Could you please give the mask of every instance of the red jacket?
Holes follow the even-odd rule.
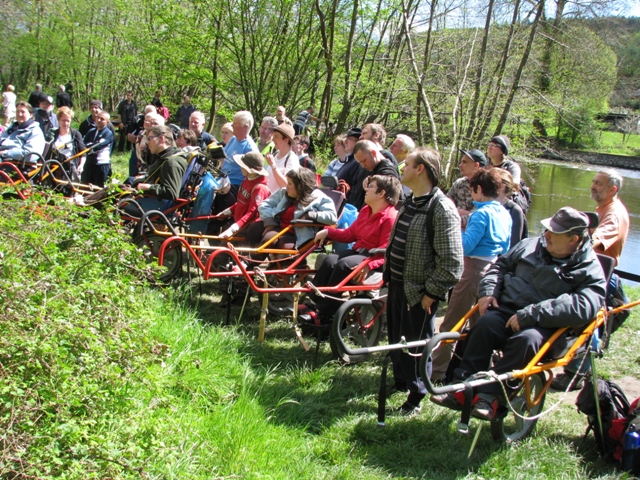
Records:
[[[270,196],[270,191],[267,186],[267,177],[260,176],[252,180],[245,178],[241,184],[238,193],[236,203],[230,207],[234,218],[234,222],[241,228],[248,223],[252,223],[257,218],[258,214],[257,207],[263,200]]]
[[[355,242],[353,249],[357,250],[362,248],[368,250],[376,248],[386,248],[389,240],[390,234],[398,213],[394,206],[389,205],[381,211],[372,215],[371,208],[366,204],[360,211],[357,218],[351,226],[345,229],[339,229],[331,227],[328,228],[328,238],[342,243],[348,243]],[[376,269],[383,265],[384,261],[384,253],[373,257],[374,258],[369,264],[370,271]]]

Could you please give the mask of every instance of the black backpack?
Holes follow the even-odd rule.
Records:
[[[531,193],[529,188],[524,181],[525,180],[520,180],[520,186],[519,190],[514,193],[512,197],[513,201],[520,206],[525,214],[529,212],[531,201]]]
[[[628,423],[629,401],[622,390],[616,383],[601,379],[597,379],[597,385],[602,431],[598,421],[597,410],[592,379],[589,378],[577,397],[576,404],[579,411],[587,415],[589,425],[585,434],[586,437],[592,429],[596,439],[598,450],[603,457],[619,462],[622,455],[622,440]]]

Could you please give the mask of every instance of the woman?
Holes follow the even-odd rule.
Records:
[[[327,227],[316,234],[315,241],[321,245],[328,239],[346,243],[355,242],[352,248],[344,250],[337,254],[330,254],[324,260],[313,280],[315,286],[323,286],[336,285],[349,275],[354,268],[367,258],[363,253],[376,248],[386,248],[397,214],[395,207],[398,201],[402,187],[399,179],[389,176],[375,175],[368,178],[365,190],[365,205],[352,225],[345,229]],[[308,323],[323,324],[330,323],[332,316],[339,307],[340,302],[329,298],[323,298],[313,293],[308,296],[315,303],[317,314],[312,310],[301,316],[301,320]],[[369,272],[381,268],[384,262],[384,253],[374,256],[367,266],[363,268],[355,282],[363,280]]]
[[[346,157],[347,155],[345,147],[345,135],[340,135],[334,139],[334,151],[337,156],[337,158],[331,161],[326,170],[323,176],[336,176],[339,171],[345,164]]]
[[[268,175],[268,186],[271,192],[273,193],[287,186],[286,173],[291,170],[297,170],[300,165],[298,157],[293,151],[292,146],[293,146],[295,133],[293,127],[286,124],[282,124],[274,128],[273,141],[275,145],[275,152],[265,156],[268,165],[266,168]]]
[[[464,257],[464,267],[461,279],[454,287],[450,296],[447,310],[439,332],[449,332],[477,301],[477,292],[480,281],[491,264],[501,255],[508,251],[511,231],[511,219],[508,213],[497,200],[502,186],[502,181],[497,169],[483,169],[477,171],[469,180],[475,209],[470,215],[466,228],[462,234]],[[443,381],[453,350],[453,344],[442,344],[433,352],[431,381]],[[468,321],[472,327],[478,319],[477,314]]]
[[[498,172],[502,181],[502,188],[497,199],[500,204],[509,211],[512,221],[512,228],[511,233],[510,248],[517,244],[523,239],[528,237],[528,226],[525,214],[520,206],[510,199],[514,189],[513,180],[511,174],[505,170],[499,169]]]
[[[22,101],[16,105],[16,121],[6,130],[0,134],[0,158],[20,161],[24,159],[30,171],[37,162],[39,157],[28,154],[33,153],[42,155],[45,147],[45,141],[43,133],[38,124],[33,118],[33,107],[27,102]]]
[[[228,122],[223,125],[221,129],[221,134],[222,140],[221,145],[224,146],[228,144],[231,139],[234,135],[232,123]]]
[[[15,119],[16,113],[16,96],[14,92],[15,89],[13,85],[9,84],[6,91],[2,93],[3,105],[3,116],[5,121],[4,125],[8,128]]]
[[[70,127],[74,113],[69,107],[63,106],[58,109],[57,116],[59,127],[50,130],[45,140],[52,143],[52,147],[47,156],[47,160],[55,157],[55,151],[60,155],[56,159],[63,161],[86,149],[82,136],[79,131]],[[74,159],[70,162],[64,164],[66,169],[70,174],[71,180],[75,182],[79,181],[85,159],[84,155],[83,157]]]
[[[247,235],[251,247],[256,247],[266,242],[275,236],[283,229],[291,225],[292,220],[303,219],[311,220],[316,223],[327,225],[337,222],[337,216],[333,201],[318,189],[315,174],[307,169],[302,168],[298,170],[289,170],[286,174],[286,187],[275,192],[258,206],[260,221],[254,222],[249,228]],[[299,226],[281,236],[273,247],[289,249],[298,248],[315,237],[315,229],[310,226]],[[279,127],[290,127],[284,124]]]

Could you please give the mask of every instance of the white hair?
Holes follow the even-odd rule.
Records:
[[[199,118],[202,122],[203,124],[205,121],[205,114],[200,111],[195,111],[190,115],[190,119],[196,117],[194,118]]]
[[[248,126],[248,127],[250,131],[253,127],[254,123],[254,119],[252,115],[249,111],[239,111],[233,117],[234,121],[237,120],[244,126]]]
[[[165,125],[165,121],[164,117],[156,112],[152,112],[145,115],[145,118],[152,118],[156,121],[158,126]]]
[[[403,134],[398,134],[397,136],[396,134],[396,139],[400,139],[402,142],[402,146],[401,151],[406,154],[411,153],[411,151],[416,147],[415,143],[413,139],[407,135]]]

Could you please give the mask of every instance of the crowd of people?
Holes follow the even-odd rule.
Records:
[[[205,116],[186,95],[175,114],[175,130],[168,127],[169,114],[158,93],[140,115],[130,91],[116,109],[121,132],[118,149],[131,151],[128,182],[155,199],[145,207],[158,208],[160,201],[176,200],[189,169],[186,152],[216,144],[223,148],[222,170],[229,180],[216,191],[207,233],[227,239],[246,229],[246,242],[253,247],[268,241],[298,218],[314,222],[297,226],[277,240],[280,248],[297,248],[308,242],[324,243],[329,239],[345,247],[325,257],[313,281],[320,286],[336,285],[375,248],[387,249],[385,254],[378,253],[354,281],[362,281],[375,270],[381,272],[388,288],[387,315],[389,343],[433,337],[438,305],[448,299],[449,306],[439,331],[449,331],[476,302],[481,307],[471,322],[471,335],[456,376],[461,380],[491,367],[493,349],[502,349],[505,355],[493,368],[499,373],[524,366],[556,327],[585,325],[604,303],[607,286],[595,254],[609,255],[618,261],[629,229],[629,215],[617,196],[622,186],[622,177],[612,169],[597,172],[590,191],[600,220],[567,206],[542,223],[546,231],[541,237],[529,238],[525,215],[529,199],[522,195],[521,168],[509,155],[512,145],[505,134],[491,137],[486,153],[474,148],[460,150],[459,177],[445,194],[439,155],[434,149],[417,146],[410,136],[400,133],[389,143],[384,125],[371,122],[334,138],[335,158],[321,175],[330,178],[358,213],[354,223],[341,229],[334,226],[339,217],[333,201],[322,191],[316,165],[308,152],[312,142],[306,133],[311,121],[321,121],[310,106],[290,121],[283,106],[261,120],[255,141],[250,135],[255,119],[249,111],[238,111],[221,130],[221,142],[205,130]],[[99,100],[90,102],[91,113],[76,130],[70,127],[74,115],[69,85],[61,87],[56,99],[57,113],[53,114],[53,98],[36,89],[28,102],[17,102],[11,84],[2,95],[6,130],[0,136],[0,156],[35,165],[34,153],[48,157],[53,153],[69,158],[89,147],[91,152],[72,163],[82,182],[103,186],[111,173],[110,158],[116,139],[113,123]],[[419,412],[427,391],[418,371],[418,352],[397,350],[392,353],[394,389],[408,394],[399,411],[409,416]],[[299,320],[319,326],[330,322],[338,302],[310,294]],[[482,419],[493,419],[501,399],[499,387],[481,390],[471,414]],[[453,352],[443,346],[429,359],[428,371],[433,381],[443,381]],[[585,373],[570,365],[554,385],[561,389]],[[456,395],[432,396],[434,403],[452,408],[461,407]]]

